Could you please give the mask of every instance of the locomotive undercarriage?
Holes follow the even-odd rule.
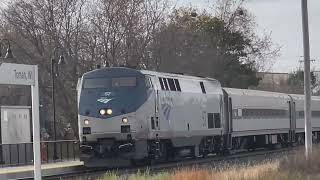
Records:
[[[182,159],[188,157],[193,157],[200,156],[204,157],[211,153],[220,154],[223,149],[223,145],[222,140],[220,136],[212,136],[208,137],[203,137],[199,145],[191,145],[175,147],[170,139],[160,139],[146,140],[137,142],[133,140],[127,141],[117,141],[114,139],[101,139],[96,142],[86,142],[82,143],[81,148],[81,160],[85,162],[86,166],[90,167],[104,167],[127,166],[131,164],[150,163],[163,162]]]
[[[133,140],[127,140],[117,141],[114,139],[98,139],[98,141],[96,142],[83,142],[80,147],[81,155],[80,160],[84,161],[86,165],[86,166],[99,167],[106,167],[110,166],[110,167],[131,165],[130,164],[130,159],[135,156],[136,148],[136,142]]]
[[[202,137],[201,140],[200,144],[195,145],[179,146],[178,147],[174,146],[171,140],[154,140],[148,141],[148,154],[149,154],[148,158],[149,162],[159,162],[182,159],[188,157],[205,157],[210,154],[219,154],[219,155],[226,151],[223,145],[223,140],[221,136],[208,136],[206,137]]]

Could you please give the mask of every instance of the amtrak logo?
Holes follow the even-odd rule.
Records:
[[[114,98],[109,99],[106,97],[102,97],[97,100],[98,102],[106,104],[110,101],[114,99]]]
[[[113,96],[111,92],[105,92],[100,95],[103,96],[96,100],[98,101],[98,102],[106,104],[110,101],[114,99],[115,98],[110,97]]]
[[[170,114],[172,107],[172,106],[167,103],[163,104],[161,106],[163,113],[164,116],[166,120],[169,120]]]

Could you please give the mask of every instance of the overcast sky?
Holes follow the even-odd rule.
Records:
[[[256,20],[259,26],[258,28],[258,32],[266,31],[268,32],[272,32],[272,38],[274,42],[282,46],[281,55],[276,61],[276,62],[270,71],[277,72],[289,72],[298,68],[300,64],[299,61],[303,55],[301,15],[301,0],[249,0],[246,4],[247,8],[256,16]],[[308,0],[309,14],[310,41],[311,51],[311,58],[316,59],[316,61],[312,64],[312,68],[320,71],[320,0]],[[208,2],[212,2],[214,0],[180,0],[181,4],[196,6],[200,8],[204,8],[208,7]]]

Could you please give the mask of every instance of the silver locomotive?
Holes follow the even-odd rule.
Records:
[[[301,122],[303,118],[303,96],[251,90],[222,88],[219,82],[214,79],[133,69],[119,67],[94,70],[83,75],[78,84],[79,133],[81,145],[81,158],[87,166],[119,166],[132,164],[143,161],[163,161],[176,158],[207,156],[209,154],[220,154],[241,149],[252,150],[263,147],[286,146],[299,143],[303,145],[304,135]],[[320,98],[312,97],[313,130],[314,140],[319,139],[320,131]]]

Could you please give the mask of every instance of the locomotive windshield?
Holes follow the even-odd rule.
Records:
[[[83,87],[84,89],[88,89],[105,88],[109,88],[110,86],[110,79],[108,78],[93,78],[91,79],[86,79],[85,78]]]
[[[137,83],[136,77],[120,77],[118,78],[95,78],[85,79],[84,82],[83,88],[86,89],[95,89],[102,88],[107,89],[111,88],[128,87],[134,87],[138,84]]]
[[[134,77],[122,77],[120,78],[112,78],[112,87],[135,87],[136,85],[136,78]]]

